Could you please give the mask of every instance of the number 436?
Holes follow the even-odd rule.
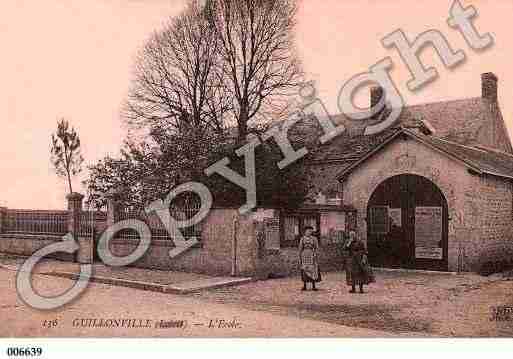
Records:
[[[54,320],[44,320],[42,325],[43,325],[44,328],[52,328],[57,326],[58,324],[58,320],[56,319],[52,319]]]

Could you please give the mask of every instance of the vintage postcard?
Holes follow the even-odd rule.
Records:
[[[45,357],[45,347],[9,345],[9,338],[484,338],[513,337],[513,78],[512,1],[450,0],[419,1],[399,0],[163,0],[7,1],[0,5],[1,82],[0,93],[0,305],[2,352],[6,357]]]

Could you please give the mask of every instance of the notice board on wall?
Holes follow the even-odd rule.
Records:
[[[443,259],[443,250],[441,245],[442,241],[442,207],[415,207],[415,258],[434,259]]]
[[[391,225],[396,225],[394,226],[401,227],[402,225],[402,217],[401,219],[402,213],[402,209],[400,208],[389,208],[389,211],[388,209],[389,216],[392,222]]]

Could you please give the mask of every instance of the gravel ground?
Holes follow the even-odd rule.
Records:
[[[500,322],[490,321],[492,306],[513,305],[513,281],[502,280],[496,276],[487,278],[472,274],[455,275],[443,274],[431,274],[377,271],[377,282],[366,288],[366,294],[350,294],[346,285],[344,273],[326,273],[323,277],[323,282],[318,285],[320,291],[299,291],[302,285],[299,278],[286,278],[250,283],[243,286],[194,293],[194,297],[219,303],[228,303],[243,308],[323,321],[341,325],[387,331],[399,334],[415,332],[430,336],[504,336],[509,337],[513,336],[513,322]]]
[[[91,293],[97,293],[92,308],[105,315],[118,312],[140,316],[161,313],[167,313],[168,303],[181,303],[183,312],[175,309],[174,314],[198,312],[190,306],[199,305],[205,313],[232,313],[227,316],[245,315],[252,324],[243,330],[229,333],[206,333],[198,329],[186,335],[271,336],[333,336],[401,335],[459,337],[513,337],[513,321],[490,321],[493,306],[513,305],[513,281],[498,276],[484,277],[473,274],[460,275],[405,272],[376,271],[377,282],[366,288],[366,294],[349,294],[344,273],[325,273],[317,291],[300,292],[302,285],[298,277],[253,282],[239,286],[204,291],[184,296],[177,296],[104,285],[92,284],[88,292],[67,310],[58,313],[69,317],[77,306],[80,313],[94,314],[84,309],[90,304],[82,298],[90,298]],[[174,283],[201,278],[201,276],[187,273],[143,270],[131,268],[113,270],[97,267],[97,272],[103,270],[102,275],[153,282]],[[66,288],[72,282],[61,278],[38,276],[33,286],[44,295],[54,294],[55,288]],[[48,260],[38,267],[41,272],[56,269],[69,271],[74,264]],[[160,333],[126,332],[117,330],[102,332],[106,335],[158,335]],[[13,282],[2,293],[8,292],[21,310],[32,312],[16,300]],[[15,265],[19,264],[20,258],[0,258],[0,263]],[[0,313],[13,304],[6,304],[2,298]],[[312,330],[294,322],[309,322]],[[86,330],[78,335],[96,335]],[[258,319],[265,316],[273,318],[262,322]],[[146,303],[140,298],[155,298]],[[15,321],[26,321],[18,316]],[[14,333],[18,333],[20,328],[16,327]],[[34,319],[29,314],[29,323]],[[312,329],[318,326],[327,329]],[[147,306],[152,302],[156,307]],[[299,325],[293,328],[287,325]],[[103,306],[107,309],[97,309]]]
[[[0,315],[2,322],[0,329],[0,337],[305,337],[389,337],[390,333],[338,325],[309,319],[248,310],[236,306],[207,302],[191,297],[138,290],[124,287],[117,287],[93,283],[77,300],[58,310],[46,311],[35,310],[22,303],[17,296],[15,286],[15,271],[0,268]],[[33,280],[35,287],[49,295],[62,292],[73,285],[72,280],[42,275],[35,275]],[[91,327],[91,321],[80,324],[82,319],[95,319],[98,324],[102,318],[106,324],[109,319],[136,319],[135,327]],[[183,320],[185,324],[184,328],[159,327],[161,321],[172,323]],[[52,322],[56,320],[56,326],[45,327],[45,321]],[[224,320],[228,325],[219,327],[219,320]]]

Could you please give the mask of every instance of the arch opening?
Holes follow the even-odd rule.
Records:
[[[427,178],[413,174],[400,174],[389,178],[380,183],[371,195],[367,205],[367,247],[371,264],[380,267],[422,269],[448,271],[448,208],[447,201],[439,187]]]

